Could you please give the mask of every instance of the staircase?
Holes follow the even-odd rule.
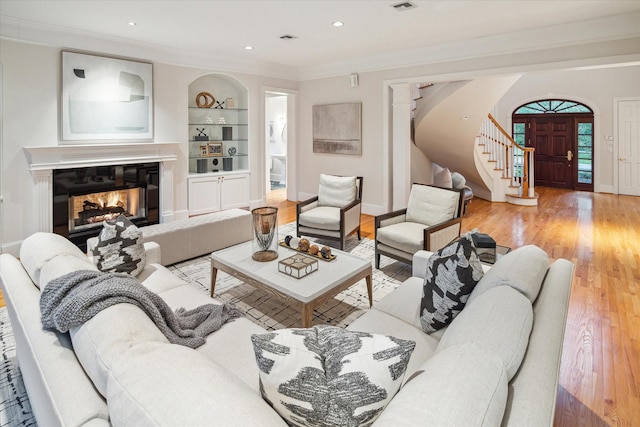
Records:
[[[413,92],[414,104],[412,134],[415,146],[430,160],[462,174],[476,196],[487,200],[527,206],[537,206],[537,196],[533,187],[533,149],[519,146],[491,115],[487,116],[507,90],[518,80],[518,76],[508,76],[442,83],[417,85]]]
[[[484,161],[493,166],[494,174],[498,174],[500,179],[508,185],[504,189],[505,201],[512,204],[526,206],[537,206],[538,195],[534,190],[533,172],[534,168],[534,148],[520,146],[500,125],[490,113],[481,126],[477,140],[477,145],[480,150]]]

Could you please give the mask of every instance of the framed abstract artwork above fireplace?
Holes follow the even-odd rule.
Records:
[[[141,142],[151,142],[153,137],[153,65],[149,63],[73,52],[62,51],[62,59],[61,128],[61,143],[68,143],[99,141],[103,142],[114,141],[121,142],[125,140]]]

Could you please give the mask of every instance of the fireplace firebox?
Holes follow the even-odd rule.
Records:
[[[143,163],[139,164],[103,166],[53,170],[53,229],[55,233],[65,236],[82,249],[86,250],[86,240],[99,234],[103,221],[123,215],[139,226],[159,223],[159,163]]]

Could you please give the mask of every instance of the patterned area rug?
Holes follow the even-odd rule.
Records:
[[[33,426],[37,425],[35,418],[32,412],[17,361],[16,355],[15,342],[8,315],[7,308],[0,308],[0,349],[2,353],[0,380],[0,426]]]
[[[233,304],[244,312],[249,319],[268,330],[292,327],[300,327],[300,314],[296,307],[283,302],[276,297],[253,287],[219,270],[217,279],[215,296],[218,300]],[[346,327],[361,315],[369,306],[365,280],[340,293],[314,310],[313,324],[326,324],[342,327]],[[380,269],[373,269],[373,298],[375,303],[390,292],[411,275],[411,267],[382,256]],[[210,289],[211,270],[209,255],[171,265],[169,268],[175,275],[208,293]],[[347,239],[346,252],[374,262],[374,241],[364,238],[360,241],[354,236]],[[288,234],[293,235],[295,231],[295,222],[279,227],[278,234],[281,240]],[[320,245],[328,243],[318,239],[309,239]]]
[[[0,350],[2,354],[0,381],[0,427],[33,426],[38,425],[32,412],[19,368],[17,363],[14,338],[6,308],[0,308]],[[262,291],[254,288],[222,272],[219,271],[216,296],[219,300],[232,303],[245,312],[248,318],[266,329],[276,329],[300,326],[300,315],[297,309]],[[347,326],[362,314],[368,307],[368,300],[365,282],[363,280],[323,304],[314,311],[313,324],[323,323],[343,327]],[[411,267],[383,256],[380,269],[373,269],[373,298],[375,303],[390,292],[411,275]],[[210,287],[210,261],[208,255],[172,265],[168,267],[174,274],[208,294]],[[351,237],[347,240],[346,251],[354,255],[373,261],[374,255],[374,241],[364,238],[359,242],[356,237]],[[279,235],[282,240],[286,234],[295,234],[295,222],[279,227]],[[327,243],[316,239],[315,243],[321,245]]]

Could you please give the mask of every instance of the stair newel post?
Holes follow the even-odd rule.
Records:
[[[522,196],[526,197],[528,196],[529,184],[529,156],[526,149],[523,158],[523,163],[524,163],[523,167],[522,190]]]
[[[528,189],[527,196],[531,197],[535,194],[534,187],[534,160],[535,158],[534,153],[534,149],[528,149],[527,156],[529,159],[530,171],[528,177],[529,177],[528,182]]]

